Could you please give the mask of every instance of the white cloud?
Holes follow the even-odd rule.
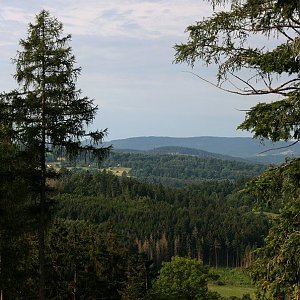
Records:
[[[74,34],[104,36],[119,36],[139,38],[155,38],[165,36],[176,36],[181,35],[187,26],[197,20],[202,19],[202,17],[211,13],[211,8],[208,3],[197,0],[190,0],[182,1],[176,0],[156,1],[134,0],[113,0],[109,1],[89,0],[84,1],[78,0],[51,1],[47,0],[41,3],[30,0],[23,4],[14,5],[4,4],[10,1],[5,0],[0,9],[1,21],[11,21],[23,23],[27,23],[33,19],[33,15],[43,8],[47,9],[65,24],[66,31]]]
[[[19,22],[23,23],[24,21],[28,21],[31,19],[32,15],[27,13],[25,9],[23,8],[10,6],[6,6],[2,4],[2,6],[0,10],[1,22],[4,21],[14,21],[19,23]]]
[[[116,0],[114,1],[88,1],[88,6],[84,1],[84,5],[75,2],[69,2],[69,7],[61,17],[67,27],[80,34],[90,34],[104,36],[123,36],[139,38],[155,38],[165,36],[177,36],[182,33],[185,27],[208,13],[210,5],[206,5],[202,2],[196,1],[144,1]]]

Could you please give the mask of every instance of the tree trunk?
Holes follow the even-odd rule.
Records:
[[[226,254],[226,265],[228,269],[229,266],[229,251],[227,247]]]
[[[39,246],[39,277],[40,275],[39,282],[39,300],[45,300],[45,235],[46,213],[45,214],[46,207],[46,176],[45,153],[45,127],[42,130],[42,142],[40,148],[40,165],[41,169],[40,204],[40,211],[39,232],[38,236]],[[44,118],[44,112],[43,114],[43,120]]]
[[[39,236],[38,235],[39,243],[39,271],[40,275],[39,288],[39,300],[45,300],[45,242],[46,208],[46,159],[45,155],[46,143],[46,115],[45,108],[46,104],[45,87],[45,76],[46,72],[45,61],[44,57],[45,53],[43,53],[42,68],[42,78],[41,111],[41,132],[40,155],[41,184],[40,189],[40,213]],[[42,31],[43,37],[43,41],[45,41],[45,28],[43,25]]]
[[[3,300],[3,293],[2,286],[3,288],[2,277],[2,256],[0,252],[0,273],[1,283],[0,296],[0,300]]]
[[[76,295],[77,289],[76,291],[77,285],[77,272],[75,267],[74,277],[74,281],[73,294],[73,300],[76,300]]]
[[[217,248],[215,244],[215,267],[217,270],[218,266],[218,261]]]

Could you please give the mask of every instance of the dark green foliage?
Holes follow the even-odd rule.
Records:
[[[266,244],[263,248],[258,250],[258,258],[253,268],[253,278],[262,289],[259,293],[261,299],[273,299],[280,293],[291,297],[291,299],[299,299],[300,291],[300,237],[299,233],[300,223],[300,217],[299,213],[300,209],[300,201],[288,204],[283,208],[279,217],[274,220],[274,225],[271,229],[269,234],[265,240]]]
[[[298,92],[294,92],[289,94],[289,97],[285,99],[271,103],[259,103],[248,112],[246,119],[239,127],[241,129],[253,132],[255,137],[270,139],[274,141],[284,140],[287,141],[291,139],[300,140],[299,114],[300,109],[299,96]]]
[[[17,299],[21,297],[28,299],[38,297],[33,288],[37,282],[37,259],[36,236],[31,232],[35,224],[35,220],[32,216],[33,210],[33,203],[31,198],[35,172],[31,165],[30,158],[23,152],[17,151],[16,147],[10,143],[3,129],[0,135],[0,290],[4,298],[13,299]]]
[[[117,240],[117,238],[113,233],[109,231],[105,233],[96,226],[86,221],[76,221],[56,219],[49,232],[47,245],[48,249],[48,277],[47,293],[49,298],[62,299],[120,299],[120,292],[124,287],[126,280],[126,276],[125,272],[127,255],[124,249]]]
[[[299,234],[300,222],[299,217],[300,213],[300,189],[299,185],[300,181],[300,174],[299,159],[294,159],[279,167],[271,168],[261,175],[248,183],[247,191],[261,198],[261,202],[268,202],[271,206],[277,203],[281,204],[280,214],[274,219],[274,223],[265,241],[265,245],[257,251],[258,258],[253,267],[253,276],[256,282],[258,289],[258,295],[259,299],[272,299],[284,295],[294,300],[299,299],[299,280],[300,276],[299,271],[300,236]]]
[[[124,290],[121,294],[122,294],[122,299],[127,300],[134,300],[143,299],[149,289],[151,289],[152,285],[151,281],[155,274],[153,262],[148,260],[145,254],[142,253],[129,257],[128,262],[126,273],[127,273],[127,282],[126,286]]]
[[[256,177],[248,182],[246,186],[246,191],[250,193],[260,200],[261,205],[266,202],[271,206],[283,205],[291,201],[297,201],[297,198],[300,192],[299,181],[300,183],[300,159],[298,158],[276,167],[272,167],[268,169],[261,175]]]

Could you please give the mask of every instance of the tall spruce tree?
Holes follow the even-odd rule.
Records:
[[[1,120],[9,130],[11,143],[16,145],[20,151],[25,151],[33,164],[38,176],[34,176],[38,208],[39,228],[38,232],[39,248],[39,299],[45,299],[45,233],[49,210],[49,201],[47,197],[47,180],[48,174],[46,166],[46,157],[48,153],[58,148],[63,150],[71,159],[84,152],[90,157],[100,161],[108,154],[109,148],[99,146],[106,134],[106,130],[88,132],[87,127],[94,119],[97,109],[92,100],[87,97],[82,97],[80,90],[76,88],[76,82],[81,70],[75,66],[75,58],[69,43],[71,39],[70,35],[63,35],[63,24],[44,10],[35,17],[35,22],[29,24],[27,38],[20,40],[20,48],[14,61],[16,68],[16,72],[14,76],[18,84],[18,88],[10,92],[1,94],[1,104],[4,108],[1,112]],[[88,144],[82,144],[83,139],[90,140]]]

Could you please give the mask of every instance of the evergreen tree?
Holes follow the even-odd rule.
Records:
[[[266,241],[266,245],[262,248],[258,250],[258,258],[253,267],[252,266],[253,277],[260,288],[258,291],[258,299],[279,299],[277,298],[285,299],[284,296],[290,297],[288,299],[296,300],[300,299],[300,236],[299,232],[300,224],[300,201],[287,204],[282,210],[279,217],[274,220],[274,225],[271,229]]]
[[[87,132],[87,127],[94,119],[97,109],[92,100],[81,96],[81,91],[76,88],[76,81],[81,69],[75,66],[75,58],[69,45],[71,39],[70,35],[63,36],[63,25],[57,19],[50,16],[49,12],[43,10],[36,16],[35,23],[29,24],[27,38],[19,40],[21,49],[14,60],[16,67],[16,72],[14,76],[19,86],[16,90],[1,95],[1,119],[9,128],[11,142],[16,145],[20,151],[26,151],[38,175],[34,177],[37,195],[39,222],[39,274],[40,278],[39,289],[39,299],[45,299],[45,232],[49,209],[49,201],[47,197],[47,180],[48,174],[46,166],[46,154],[57,148],[64,149],[71,159],[84,152],[99,161],[107,155],[109,149],[97,147],[105,135],[106,131]],[[81,141],[89,138],[90,144],[82,146]]]
[[[50,228],[47,241],[49,269],[49,279],[47,282],[48,295],[49,299],[121,299],[120,292],[124,287],[126,279],[125,269],[127,258],[127,254],[124,248],[120,244],[117,236],[110,231],[104,232],[98,228],[98,226],[87,221],[79,220],[74,221],[56,218]]]

